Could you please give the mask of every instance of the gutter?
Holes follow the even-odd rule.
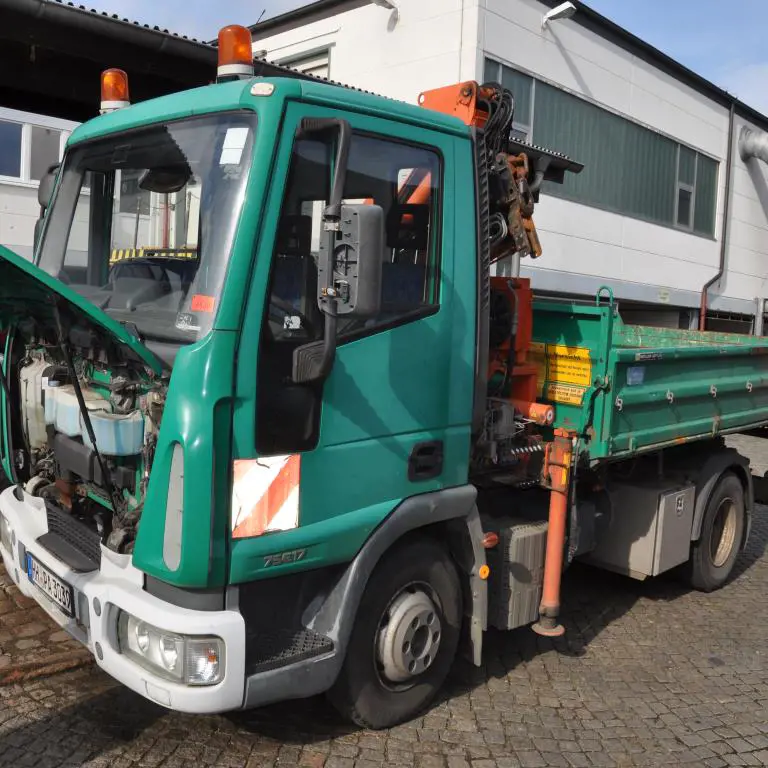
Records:
[[[198,61],[208,66],[215,66],[217,51],[208,44],[155,27],[154,28],[113,15],[91,11],[65,3],[60,0],[0,0],[0,7],[4,11],[27,16],[37,23],[48,23],[64,28],[69,27],[88,30],[101,37],[129,44],[161,54]]]
[[[732,171],[736,101],[731,101],[729,116],[729,125],[727,159],[725,186],[725,200],[718,272],[702,287],[699,317],[699,331],[706,331],[706,320],[708,305],[708,294],[711,287],[721,279],[724,274],[727,251],[727,244],[730,220],[731,198],[730,192],[731,188]]]

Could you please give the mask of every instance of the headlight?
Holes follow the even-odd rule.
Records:
[[[4,516],[0,513],[0,543],[6,551],[12,554],[12,538],[10,526]]]
[[[140,620],[121,610],[118,620],[118,639],[120,651],[145,668],[161,676],[183,684],[199,686],[218,684],[224,677],[224,641],[216,637],[186,636],[166,631]]]

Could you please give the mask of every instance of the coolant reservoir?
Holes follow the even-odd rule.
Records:
[[[53,425],[56,430],[70,437],[82,436],[85,431],[81,424],[80,410],[73,385],[66,385],[47,389],[45,401],[45,422]],[[82,393],[87,410],[92,413],[101,412],[108,413],[112,410],[110,403],[97,392],[84,386]]]
[[[98,412],[90,414],[91,422],[99,451],[103,454],[113,456],[128,456],[135,455],[141,452],[144,436],[144,418],[139,410],[127,415]],[[84,444],[89,447],[93,447],[83,423],[81,418],[81,432]]]

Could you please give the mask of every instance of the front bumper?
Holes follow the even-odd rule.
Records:
[[[170,709],[199,714],[229,711],[243,707],[245,688],[245,625],[242,615],[236,611],[196,611],[175,606],[148,594],[143,588],[143,574],[131,565],[131,556],[118,554],[102,547],[101,570],[88,573],[78,573],[38,544],[37,539],[49,530],[43,500],[24,493],[22,502],[18,500],[10,488],[0,495],[0,512],[9,524],[13,536],[10,549],[0,544],[0,554],[7,570],[23,594],[35,600],[56,623],[89,648],[99,666],[114,678],[141,695]],[[226,647],[226,663],[224,679],[218,684],[210,687],[194,687],[175,683],[144,668],[120,652],[117,641],[117,613],[124,610],[141,620],[167,631],[188,635],[212,635],[222,638]],[[31,554],[54,574],[75,589],[75,618],[66,616],[26,575],[26,554]]]

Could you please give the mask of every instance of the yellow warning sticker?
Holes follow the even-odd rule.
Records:
[[[589,349],[562,345],[548,345],[547,351],[548,367],[548,380],[587,387],[591,385],[592,366]]]
[[[584,394],[587,388],[567,384],[555,383],[551,383],[546,386],[545,395],[546,399],[552,402],[557,402],[570,405],[582,405]]]
[[[559,344],[546,344],[535,341],[530,348],[530,361],[538,367],[538,389],[548,401],[574,405],[581,405],[586,389],[592,385],[592,363],[589,349]]]

